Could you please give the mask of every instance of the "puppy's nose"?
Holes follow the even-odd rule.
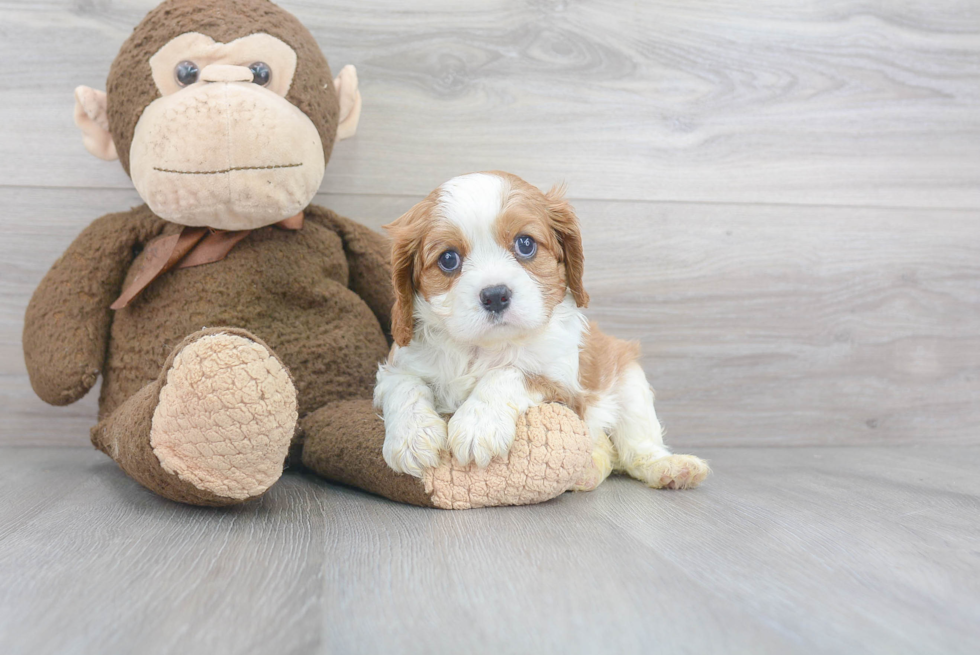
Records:
[[[485,288],[480,293],[480,299],[483,307],[486,311],[494,313],[499,313],[505,310],[509,306],[512,293],[510,289],[504,284]]]

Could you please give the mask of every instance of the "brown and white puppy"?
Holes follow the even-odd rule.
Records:
[[[467,174],[448,181],[387,228],[393,238],[393,277],[396,297],[391,326],[396,344],[377,375],[375,406],[382,411],[387,426],[383,457],[394,470],[421,477],[423,468],[437,466],[441,452],[448,449],[463,464],[474,460],[480,467],[509,451],[518,417],[530,406],[552,400],[565,402],[583,418],[592,436],[599,477],[583,485],[592,489],[614,469],[622,470],[654,487],[688,488],[698,485],[708,473],[708,465],[694,456],[672,455],[663,443],[652,390],[637,360],[638,346],[603,334],[580,312],[589,300],[583,286],[583,248],[577,217],[558,189],[545,194],[516,176],[501,172]]]

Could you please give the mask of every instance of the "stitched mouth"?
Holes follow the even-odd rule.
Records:
[[[225,169],[209,171],[184,171],[154,167],[154,170],[159,172],[186,175],[212,175],[228,173],[236,171],[265,170],[281,169],[299,167],[303,165],[302,163],[292,163],[294,164],[258,166],[247,166],[233,167]]]

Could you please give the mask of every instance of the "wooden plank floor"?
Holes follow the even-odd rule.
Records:
[[[281,0],[312,31],[334,68],[357,65],[365,104],[358,136],[337,145],[317,201],[377,229],[453,174],[503,168],[545,187],[564,179],[584,226],[591,316],[615,335],[641,340],[670,444],[711,458],[715,473],[704,488],[690,493],[654,492],[626,479],[613,479],[592,494],[569,494],[541,506],[449,513],[402,506],[291,473],[258,502],[221,512],[180,506],[153,496],[84,444],[95,413],[95,394],[68,408],[45,407],[30,391],[20,350],[23,310],[42,275],[78,232],[95,217],[140,203],[119,164],[96,161],[86,153],[72,121],[72,89],[80,83],[103,89],[109,65],[132,28],[158,0],[0,0],[0,125],[0,429],[0,654],[71,653],[600,653],[978,653],[980,646],[980,161],[980,16],[973,0],[817,1],[555,0],[460,2],[456,0]]]
[[[656,492],[625,478],[613,478],[592,494],[569,494],[540,506],[451,512],[402,506],[298,474],[287,474],[263,499],[228,511],[192,508],[165,501],[140,488],[99,453],[87,448],[0,448],[0,651],[7,655],[45,653],[449,653],[472,652],[527,653],[975,653],[980,649],[980,448],[719,448],[704,451],[717,472],[706,486],[693,492]]]
[[[459,172],[502,167],[543,186],[565,177],[577,198],[610,199],[980,208],[977,104],[980,100],[980,19],[973,0],[797,2],[777,0],[691,2],[674,0],[535,0],[531,2],[434,0],[406,3],[395,0],[281,0],[314,33],[335,69],[352,62],[359,71],[365,104],[358,137],[335,150],[324,191],[422,195]],[[0,180],[13,185],[131,188],[119,165],[97,165],[81,147],[71,117],[71,90],[80,83],[103,89],[109,65],[135,24],[156,1],[0,0],[0,53],[9,64],[0,70],[4,98],[0,118],[11,136],[0,159]]]
[[[609,333],[642,342],[644,366],[658,394],[658,409],[673,445],[840,445],[931,442],[957,446],[976,443],[980,428],[980,250],[980,221],[972,211],[956,210],[903,211],[891,208],[789,207],[782,206],[581,200],[574,203],[583,222],[587,266],[585,284],[593,299],[587,313]],[[95,416],[96,392],[72,407],[49,408],[32,394],[20,345],[24,309],[41,275],[91,217],[140,202],[132,190],[0,189],[0,206],[23,219],[9,229],[10,251],[0,268],[0,377],[0,444],[85,445]],[[346,195],[321,195],[315,200],[377,229],[411,206],[418,198]]]
[[[358,135],[336,146],[318,202],[375,227],[392,220],[446,178],[471,170],[503,168],[546,187],[564,178],[584,225],[590,316],[612,334],[640,340],[670,438],[676,445],[973,444],[980,429],[980,131],[980,17],[971,0],[876,2],[702,2],[604,0],[464,3],[448,0],[403,3],[392,0],[282,0],[311,30],[335,68],[351,62],[359,68],[365,107]],[[21,352],[22,316],[32,289],[74,236],[95,217],[140,203],[118,162],[99,162],[86,153],[72,121],[72,88],[81,83],[101,88],[121,42],[156,1],[0,0],[0,123],[8,128],[0,146],[0,355],[0,444],[83,445],[94,414],[94,393],[73,408],[47,408],[29,390]]]

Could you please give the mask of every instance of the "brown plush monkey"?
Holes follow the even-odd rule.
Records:
[[[23,342],[33,389],[46,401],[59,406],[77,401],[103,376],[99,423],[92,429],[91,440],[141,484],[170,499],[198,505],[230,505],[262,494],[280,477],[287,458],[326,477],[404,502],[453,508],[543,501],[573,486],[588,487],[596,474],[583,424],[567,409],[554,405],[535,408],[522,418],[512,455],[481,470],[448,461],[419,479],[392,472],[381,457],[385,428],[370,404],[377,363],[387,355],[392,301],[388,245],[379,235],[326,209],[308,204],[319,187],[335,139],[354,134],[361,108],[355,72],[347,66],[335,80],[312,35],[294,17],[266,0],[169,0],[150,12],[123,46],[109,73],[106,94],[80,86],[75,115],[89,151],[105,159],[119,158],[146,205],[102,217],[86,228],[42,280],[27,309]]]

